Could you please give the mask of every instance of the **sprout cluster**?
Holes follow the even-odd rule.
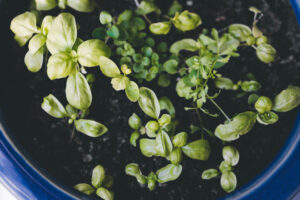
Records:
[[[141,0],[136,10],[125,10],[116,17],[103,9],[99,15],[99,26],[94,29],[89,40],[83,41],[78,35],[79,26],[72,14],[63,12],[56,16],[45,15],[42,20],[36,11],[47,11],[53,9],[70,7],[80,12],[92,12],[97,5],[93,0],[35,0],[36,10],[18,15],[11,21],[11,29],[18,44],[23,47],[28,43],[28,51],[25,56],[24,62],[29,71],[36,73],[45,66],[49,80],[66,79],[65,95],[68,103],[65,107],[52,93],[45,97],[41,106],[43,110],[51,116],[60,119],[65,118],[74,129],[91,137],[98,137],[109,131],[106,126],[87,117],[91,108],[93,98],[92,91],[97,74],[88,72],[90,68],[98,67],[103,75],[109,78],[113,89],[117,91],[124,91],[129,101],[139,104],[140,109],[151,119],[142,119],[134,113],[128,120],[129,126],[133,129],[129,143],[140,150],[141,154],[149,158],[156,156],[168,160],[169,164],[145,176],[136,163],[126,164],[125,173],[136,178],[137,182],[148,187],[152,192],[159,183],[164,183],[178,179],[184,169],[181,163],[185,156],[191,159],[205,161],[209,159],[211,151],[210,139],[218,139],[225,145],[222,152],[223,160],[217,169],[207,169],[202,174],[202,178],[207,180],[221,175],[220,182],[222,188],[227,192],[233,192],[237,186],[237,178],[233,171],[239,160],[240,155],[233,142],[251,131],[256,122],[265,125],[275,124],[279,118],[278,113],[287,112],[299,106],[300,102],[300,87],[291,85],[273,98],[265,96],[259,92],[262,86],[252,73],[236,82],[220,74],[219,69],[226,66],[232,58],[240,56],[238,52],[241,46],[253,48],[259,60],[270,65],[275,59],[277,53],[257,24],[263,13],[253,6],[249,10],[255,14],[251,27],[243,24],[232,24],[221,32],[214,28],[198,30],[202,22],[200,15],[183,9],[178,1],[174,0],[168,12],[164,15],[152,0]],[[172,77],[176,78],[176,93],[191,103],[192,107],[186,107],[185,111],[195,111],[199,120],[199,124],[191,126],[191,130],[178,130],[175,107],[167,96],[158,98],[153,90],[139,85],[156,80],[159,87],[170,87]],[[90,196],[96,191],[96,195],[106,200],[113,200],[113,193],[109,190],[112,185],[112,178],[106,174],[103,166],[97,165],[93,171],[91,184],[77,184],[74,188]],[[239,91],[241,96],[248,96],[248,102],[253,108],[229,117],[216,101],[220,93],[211,94],[214,88],[223,91]],[[218,125],[213,131],[206,127],[202,120],[203,114],[215,118],[220,116],[224,115],[224,123]],[[163,41],[165,35],[172,34],[173,31],[181,34],[180,39],[169,44]],[[186,38],[185,33],[190,31],[199,32],[196,38]],[[215,106],[220,113],[212,113],[207,108],[207,103]],[[189,135],[197,132],[202,133],[198,139],[191,141]],[[152,23],[151,19],[162,19]],[[206,134],[212,137],[206,139]]]

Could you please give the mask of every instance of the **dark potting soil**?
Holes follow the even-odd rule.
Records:
[[[5,50],[0,54],[6,56],[2,59],[0,104],[4,111],[7,122],[16,139],[40,166],[60,181],[71,187],[78,183],[85,182],[89,183],[93,167],[101,163],[113,177],[115,182],[113,189],[117,200],[129,199],[136,200],[192,200],[197,199],[212,200],[225,195],[220,186],[219,179],[204,181],[200,178],[202,171],[208,168],[217,168],[222,159],[221,155],[222,143],[218,140],[207,137],[212,147],[211,157],[205,162],[183,158],[183,173],[178,180],[162,185],[150,193],[147,188],[141,188],[134,178],[125,175],[124,170],[126,164],[133,162],[140,164],[144,174],[148,174],[151,170],[155,171],[168,163],[164,158],[147,158],[141,155],[140,151],[129,144],[129,138],[132,131],[128,126],[127,121],[130,115],[135,112],[142,116],[145,122],[149,119],[144,116],[136,103],[129,102],[123,92],[115,92],[110,85],[110,80],[101,75],[98,68],[88,70],[97,74],[97,79],[93,89],[93,104],[91,108],[89,117],[105,124],[110,130],[102,137],[96,139],[77,133],[73,141],[69,142],[72,127],[68,125],[66,120],[57,120],[46,114],[40,107],[43,97],[51,93],[66,104],[64,89],[66,80],[48,81],[45,67],[41,72],[34,74],[28,72],[23,62],[26,48],[20,49],[13,40],[13,36],[8,29],[11,18],[26,10],[27,1],[7,1],[1,11],[1,50]],[[288,0],[217,0],[185,1],[181,0],[182,4],[188,9],[199,13],[203,20],[203,24],[200,29],[215,27],[220,30],[232,23],[244,23],[250,25],[254,16],[247,10],[251,6],[255,6],[263,11],[264,15],[258,25],[271,40],[271,44],[277,49],[278,55],[276,61],[269,65],[261,63],[257,58],[253,49],[247,47],[240,50],[241,56],[230,61],[220,72],[236,81],[241,79],[246,80],[246,73],[254,73],[257,79],[264,86],[259,93],[272,97],[290,84],[300,85],[300,31]],[[251,132],[232,143],[239,151],[241,155],[240,162],[234,170],[237,176],[239,188],[250,181],[270,164],[283,146],[293,127],[296,117],[297,109],[291,112],[280,114],[279,123],[269,126],[265,126],[257,124]],[[183,111],[185,106],[190,106],[190,102],[178,98],[175,91],[175,79],[173,85],[169,88],[159,88],[154,84],[144,83],[157,93],[158,97],[165,96],[171,98],[176,108],[176,115],[180,122],[178,131],[189,131],[190,123],[197,124],[195,113]],[[236,92],[223,91],[217,101],[229,115],[254,109],[247,104],[247,96],[242,98],[236,98]],[[98,12],[91,14],[81,14],[71,11],[75,15],[80,25],[79,35],[84,39],[90,39],[93,28],[99,27]],[[114,1],[99,0],[102,9],[117,13],[126,8],[134,8],[134,0]],[[213,130],[218,123],[222,123],[224,119],[220,117],[217,121],[213,118],[203,115],[206,126]],[[159,1],[163,8],[170,5],[170,0]],[[200,138],[200,134],[196,133],[189,138],[192,140]],[[211,111],[218,112],[212,106]],[[191,35],[197,35],[195,30]],[[161,39],[168,40],[168,36]],[[184,38],[179,35],[177,39]]]

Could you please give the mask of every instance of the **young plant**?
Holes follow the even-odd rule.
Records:
[[[126,172],[128,175],[135,176],[140,184],[148,184],[148,188],[152,191],[155,187],[155,182],[163,183],[177,179],[181,175],[182,167],[180,164],[183,158],[183,153],[191,159],[202,160],[207,160],[210,155],[210,146],[207,140],[202,139],[191,142],[187,144],[188,136],[186,132],[181,132],[173,136],[176,126],[176,121],[172,121],[171,115],[167,114],[160,115],[161,110],[167,109],[166,110],[175,117],[175,110],[170,100],[165,97],[158,100],[154,92],[148,88],[142,87],[140,90],[140,96],[138,102],[140,107],[146,115],[154,119],[147,122],[147,123],[144,127],[139,116],[134,113],[129,119],[129,126],[135,130],[131,135],[130,140],[131,144],[136,147],[138,138],[143,135],[147,135],[149,137],[140,139],[139,146],[142,154],[147,157],[157,156],[166,158],[172,163],[156,172],[156,176],[152,172],[146,178],[140,171],[137,164],[129,164],[126,168]]]
[[[91,185],[86,183],[81,183],[74,186],[74,189],[78,190],[78,191],[83,193],[87,195],[91,195],[95,193],[96,193],[96,195],[104,200],[113,200],[114,198],[114,194],[113,192],[109,190],[113,185],[113,178],[109,175],[106,174],[105,171],[104,167],[101,165],[97,165],[93,170],[92,174]]]
[[[222,151],[223,159],[224,159],[219,166],[219,171],[216,169],[208,169],[202,172],[202,179],[207,180],[217,177],[221,172],[221,177],[220,182],[221,186],[225,192],[229,193],[235,190],[235,189],[237,185],[237,180],[236,176],[233,171],[233,167],[237,165],[238,164],[240,155],[236,148],[235,148],[231,146],[225,146]]]

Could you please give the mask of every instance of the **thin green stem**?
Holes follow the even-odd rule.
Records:
[[[215,106],[224,116],[228,121],[232,121],[231,120],[228,116],[223,110],[214,100],[209,98],[209,99]]]
[[[204,127],[204,126],[202,118],[200,113],[197,107],[195,110],[195,111],[199,120],[200,124],[201,132],[202,136],[202,140],[204,136],[204,129],[203,131]],[[195,105],[194,105],[195,107],[197,106]]]

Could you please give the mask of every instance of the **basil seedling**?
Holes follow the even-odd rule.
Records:
[[[114,193],[107,189],[112,188],[113,182],[112,176],[106,175],[104,167],[101,165],[97,165],[93,170],[92,174],[91,185],[90,185],[86,183],[81,183],[74,186],[74,189],[78,190],[78,191],[83,193],[87,195],[91,195],[94,193],[96,193],[96,195],[105,200],[113,200],[114,198]]]

